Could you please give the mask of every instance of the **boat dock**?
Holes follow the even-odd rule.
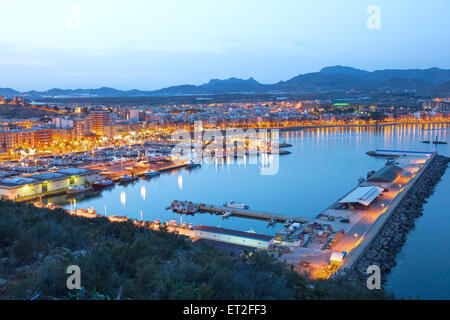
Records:
[[[278,222],[285,222],[291,220],[295,223],[306,223],[312,220],[311,218],[297,217],[290,216],[282,214],[259,211],[247,209],[234,208],[230,207],[199,203],[193,203],[189,202],[193,207],[197,207],[199,213],[209,213],[213,214],[222,215],[227,212],[231,213],[231,216],[237,216],[254,219],[263,220],[269,220],[274,219]],[[183,203],[178,201],[174,202]]]

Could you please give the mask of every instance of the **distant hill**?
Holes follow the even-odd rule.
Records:
[[[206,83],[198,86],[189,84],[174,86],[152,91],[134,90],[125,91],[106,87],[95,89],[60,89],[56,88],[40,92],[36,91],[20,92],[10,88],[0,88],[0,95],[8,97],[19,95],[28,96],[32,98],[62,98],[85,97],[129,97],[152,96],[173,96],[213,94],[230,94],[243,93],[247,94],[258,93],[284,93],[289,94],[331,92],[343,92],[353,89],[371,92],[390,91],[399,92],[414,91],[420,94],[428,94],[450,96],[450,70],[437,68],[400,70],[394,69],[378,70],[371,72],[346,66],[332,66],[324,68],[317,72],[301,74],[291,79],[273,84],[262,84],[252,78],[247,79],[231,78],[223,80],[213,79]]]

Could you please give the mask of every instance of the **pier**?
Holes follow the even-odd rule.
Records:
[[[222,215],[227,212],[231,213],[231,216],[237,216],[254,219],[261,220],[267,220],[276,219],[277,222],[285,222],[291,220],[295,223],[306,223],[312,220],[311,218],[295,217],[277,213],[271,213],[263,211],[259,211],[247,209],[231,208],[231,207],[199,203],[190,203],[191,206],[198,208],[198,213],[209,213],[213,214]],[[179,203],[183,202],[177,201]]]

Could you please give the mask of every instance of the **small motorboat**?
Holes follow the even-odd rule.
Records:
[[[149,178],[159,175],[159,171],[155,170],[150,170],[150,169],[146,171],[145,171],[143,175],[145,176],[143,177]]]
[[[229,203],[224,203],[225,208],[226,207],[238,209],[249,209],[249,206],[245,204],[237,203],[233,201]]]
[[[96,189],[100,189],[112,186],[114,185],[114,182],[112,180],[108,179],[104,180],[98,181],[93,184],[93,187]]]
[[[292,219],[288,219],[290,220],[285,221],[284,226],[288,228],[289,227],[293,224],[293,220]]]
[[[392,165],[396,164],[396,162],[394,158],[388,158],[385,164],[386,165]]]
[[[232,212],[228,212],[230,211],[226,212],[222,214],[222,218],[225,219],[229,218],[232,214]]]
[[[119,182],[122,183],[127,183],[132,181],[136,178],[130,175],[125,174],[123,175],[119,178]]]
[[[91,190],[92,188],[92,186],[87,186],[73,185],[66,189],[66,193],[69,194],[77,194],[86,192]]]
[[[268,222],[268,226],[273,226],[277,223],[277,219],[275,218],[271,218]]]

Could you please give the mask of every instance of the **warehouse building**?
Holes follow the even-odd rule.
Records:
[[[45,196],[64,193],[66,189],[73,185],[83,185],[90,184],[99,179],[98,170],[93,170],[77,168],[72,168],[68,169],[64,169],[54,172],[45,172],[0,179],[0,199],[7,200],[22,201]]]
[[[351,205],[362,208],[367,209],[373,201],[378,198],[378,196],[382,193],[383,189],[379,187],[375,186],[371,186],[367,187],[359,187],[350,193],[338,202],[341,204],[347,205]]]
[[[197,239],[204,239],[234,244],[242,246],[251,247],[261,249],[268,249],[269,245],[269,241],[274,237],[271,236],[246,232],[222,228],[213,227],[200,225],[194,228],[194,237]]]
[[[403,169],[395,165],[387,165],[378,171],[374,173],[367,178],[367,182],[366,185],[371,186],[379,186],[386,190],[388,190],[391,183],[392,183],[398,178],[401,176]]]

